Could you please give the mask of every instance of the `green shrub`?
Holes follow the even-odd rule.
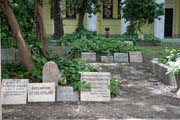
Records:
[[[115,95],[119,94],[120,91],[119,86],[120,82],[117,78],[113,77],[112,77],[110,81],[110,83],[109,88],[112,94]]]
[[[74,32],[70,34],[67,34],[60,38],[59,42],[60,44],[64,43],[66,45],[71,44],[71,43],[80,39],[84,36],[87,38],[85,39],[90,39],[96,36],[96,32],[91,31],[87,30],[82,30],[78,32]]]
[[[180,55],[180,50],[174,49],[165,49],[165,55],[162,56],[164,57],[158,58],[158,60],[159,62],[165,64],[171,61],[171,62],[175,62],[178,57],[179,59]]]
[[[72,48],[71,46],[70,55],[73,56],[74,56],[76,52],[99,52],[104,53],[111,54],[115,52],[120,52],[127,53],[127,52],[140,50],[140,48],[136,46],[127,44],[121,41],[119,41],[115,39],[109,39],[97,37],[95,38],[94,38],[90,40],[79,40],[72,43]]]

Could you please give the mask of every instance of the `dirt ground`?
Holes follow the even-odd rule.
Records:
[[[113,75],[117,76],[122,82],[120,86],[121,92],[116,98],[112,98],[110,102],[75,102],[77,103],[69,102],[43,103],[29,103],[25,105],[3,106],[3,120],[49,120],[70,119],[87,119],[91,120],[98,119],[120,119],[137,118],[142,119],[146,118],[165,119],[180,119],[180,98],[177,97],[175,93],[171,92],[172,88],[159,82],[159,80],[150,72],[149,68],[146,63],[140,64],[133,64],[126,63],[122,64],[96,64],[104,67],[106,71],[111,71]]]

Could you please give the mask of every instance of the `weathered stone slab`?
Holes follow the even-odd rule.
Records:
[[[29,80],[27,79],[3,79],[2,84],[2,104],[26,104],[27,98],[27,88]]]
[[[113,63],[114,59],[113,61],[113,56],[101,56],[101,62],[109,63]]]
[[[177,95],[180,99],[180,89],[179,89],[176,94],[177,94]]]
[[[94,52],[81,52],[81,59],[87,62],[96,62],[96,53]]]
[[[72,86],[59,86],[61,87],[57,87],[57,94],[56,101],[79,101],[79,92],[78,91],[74,91]]]
[[[50,61],[46,63],[43,68],[43,80],[44,84],[46,82],[55,82],[56,86],[58,86],[58,82],[60,77],[60,75],[58,67],[56,63],[52,61]]]
[[[0,60],[8,62],[9,61],[14,61],[15,59],[16,49],[14,48],[9,48],[7,49],[2,49],[2,52],[1,53],[2,59]]]
[[[129,52],[130,63],[131,62],[138,63],[143,62],[143,57],[142,52],[138,51],[134,51],[136,52]]]
[[[151,62],[152,64],[152,70],[151,68],[152,73],[153,73],[158,77],[161,82],[167,85],[173,86],[172,87],[177,89],[178,87],[177,80],[176,82],[176,77],[174,73],[166,74],[168,67],[168,66],[161,63],[158,63],[157,61],[153,61]]]
[[[110,89],[109,91],[110,78],[111,74],[107,72],[82,72],[81,75],[81,79],[82,83],[84,81],[90,84],[91,89],[89,90],[81,90],[80,95],[80,100],[83,101],[110,101]]]
[[[121,62],[129,62],[128,53],[114,53],[114,62],[118,62],[116,63]]]
[[[133,41],[125,41],[123,42],[130,45],[134,45]]]
[[[55,83],[30,83],[28,86],[28,102],[54,102],[55,100]]]

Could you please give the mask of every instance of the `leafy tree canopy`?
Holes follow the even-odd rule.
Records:
[[[164,14],[163,3],[161,4],[156,3],[155,0],[125,0],[122,4],[123,18],[125,18],[127,23],[129,21],[130,24],[129,25],[127,29],[127,33],[130,34],[134,34],[138,32],[142,32],[140,28],[144,25],[147,24],[151,24],[153,23],[155,18],[161,19],[158,17]]]

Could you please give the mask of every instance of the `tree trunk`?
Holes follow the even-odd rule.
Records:
[[[78,23],[78,29],[84,29],[84,25],[83,22],[84,24],[84,19],[85,13],[81,13],[79,14]]]
[[[43,48],[41,50],[42,55],[47,58],[48,57],[48,53],[47,48],[48,50],[48,45],[46,37],[46,33],[44,25],[43,16],[42,4],[42,0],[35,0],[35,10],[34,15],[35,13],[35,18],[37,33],[37,41],[43,43]]]
[[[19,50],[22,58],[22,60],[25,65],[27,69],[28,70],[32,70],[32,69],[34,66],[33,60],[32,59],[31,54],[27,48],[23,37],[21,31],[19,27],[19,25],[15,16],[8,3],[8,0],[2,0],[4,1],[0,2],[0,9],[3,11],[7,18],[8,22],[13,34],[17,44]]]
[[[60,0],[52,0],[52,18],[54,21],[54,32],[52,36],[53,37],[51,38],[58,39],[65,34],[64,33],[62,18],[61,13]]]

